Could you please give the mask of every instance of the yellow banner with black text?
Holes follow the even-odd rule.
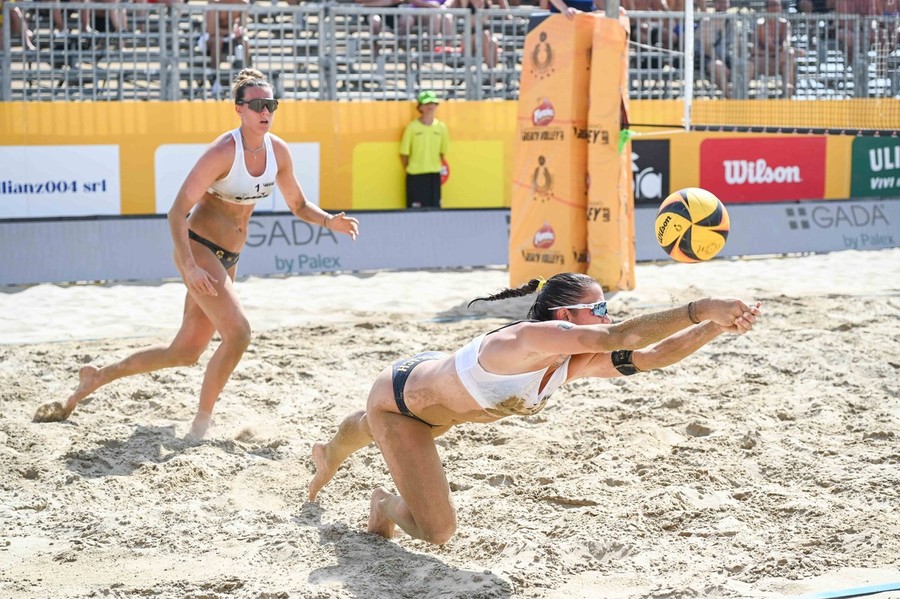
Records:
[[[633,278],[606,268],[595,275],[595,262],[607,260],[607,244],[620,248],[619,187],[625,179],[630,179],[630,161],[621,159],[618,148],[622,84],[622,56],[626,53],[625,32],[618,22],[589,14],[580,14],[570,20],[561,15],[551,15],[531,30],[526,39],[517,116],[510,230],[510,286],[518,286],[535,277],[548,277],[560,272],[590,272],[606,288],[633,288]],[[593,234],[610,238],[600,246],[590,239]],[[598,214],[605,219],[595,226]],[[633,246],[633,233],[626,240]],[[608,223],[616,223],[614,231]]]

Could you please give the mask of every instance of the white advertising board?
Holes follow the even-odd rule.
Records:
[[[155,153],[155,205],[157,214],[164,214],[168,212],[183,182],[196,162],[207,148],[209,144],[169,144],[159,146]],[[294,171],[308,201],[319,204],[319,193],[320,148],[318,143],[288,143],[293,160]],[[268,198],[257,203],[254,212],[283,212],[289,210],[280,191],[276,187],[276,191]]]
[[[249,225],[247,244],[241,253],[238,275],[303,274],[344,271],[445,268],[508,264],[509,210],[481,210],[388,211],[353,213],[361,222],[360,238],[356,241],[285,214],[254,214]],[[172,261],[172,245],[166,219],[160,216],[0,221],[0,285],[48,282],[142,280],[178,277]],[[867,200],[841,202],[831,201],[754,205],[728,205],[732,229],[720,257],[803,252],[825,252],[845,250],[874,250],[900,246],[900,200]],[[635,251],[638,261],[668,260],[654,237],[655,207],[635,209]]]
[[[70,145],[66,146],[0,146],[0,218],[31,218],[121,214],[119,147],[115,145]]]
[[[725,247],[720,253],[720,257],[806,252],[826,252],[844,250],[874,250],[900,246],[900,200],[886,200],[878,201],[856,200],[852,201],[818,201],[812,202],[726,205],[730,217],[731,227]],[[638,208],[635,212],[635,238],[638,260],[663,260],[668,258],[655,240],[655,208]]]

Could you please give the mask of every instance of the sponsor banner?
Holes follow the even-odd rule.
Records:
[[[595,21],[592,50],[592,71],[605,76],[592,78],[590,89],[590,110],[588,116],[588,160],[589,180],[587,215],[587,238],[590,261],[587,272],[606,289],[631,289],[634,285],[633,189],[631,167],[631,143],[625,143],[620,154],[618,140],[625,116],[622,91],[627,81],[627,31],[618,20],[601,18]]]
[[[550,98],[546,97],[539,97],[534,100],[538,104],[532,109],[530,117],[526,116],[520,123],[517,138],[517,143],[532,143],[567,142],[575,132],[570,124],[564,122],[562,118],[557,119],[556,110]]]
[[[700,145],[700,187],[711,191],[724,202],[767,202],[793,200],[820,199],[824,197],[825,177],[826,137],[822,136],[792,136],[785,137],[706,139]]]
[[[548,278],[554,274],[566,271],[585,272],[587,265],[586,227],[585,223],[587,172],[587,142],[593,135],[586,126],[590,72],[589,55],[594,18],[588,15],[579,15],[571,21],[560,14],[545,19],[526,36],[518,109],[509,246],[510,282],[514,287],[540,275]]]
[[[119,151],[118,145],[85,145],[33,146],[12,145],[0,147],[0,162],[3,166],[3,173],[0,177],[0,218],[30,218],[121,214],[120,172]]]
[[[552,121],[559,127],[566,127],[576,122],[585,123],[588,106],[588,84],[591,66],[590,60],[591,38],[595,17],[587,14],[579,14],[571,20],[560,14],[555,14],[546,18],[526,35],[518,103],[519,139],[523,128],[549,126]]]
[[[586,207],[586,165],[583,144],[572,142],[561,149],[537,156],[532,163],[518,171],[513,196],[509,241],[510,285],[519,285],[537,276],[549,277],[561,271],[585,272],[587,264],[585,213]]]
[[[855,137],[852,146],[852,153],[851,196],[855,198],[860,197],[900,197],[900,139],[896,138],[862,137]]]
[[[155,153],[155,205],[157,214],[167,213],[188,174],[209,144],[166,144],[158,147]],[[320,151],[318,143],[288,143],[293,160],[294,172],[301,185],[306,199],[313,203],[319,204],[319,189]],[[277,212],[290,211],[280,191],[276,185],[274,192],[267,198],[259,201],[255,207],[255,212],[272,211]]]
[[[731,228],[726,244],[718,257],[806,252],[825,252],[845,250],[875,250],[900,246],[900,201],[888,200],[859,200],[855,201],[818,201],[784,204],[772,203],[759,205],[741,204],[728,206]],[[636,212],[636,240],[639,260],[670,260],[656,241],[655,219],[656,209],[649,207],[639,207]]]
[[[285,215],[254,215],[238,269],[239,276],[389,269],[444,268],[506,264],[511,213],[505,209],[487,210],[399,211],[353,214],[361,220],[364,234],[355,242],[342,235],[334,235]],[[148,280],[179,277],[171,258],[172,244],[165,217],[154,216],[102,219],[91,218],[51,221],[0,222],[0,285],[82,281]],[[851,250],[876,250],[900,246],[900,200],[858,200],[728,206],[733,227],[720,257]],[[636,258],[641,261],[670,261],[655,240],[655,207],[638,207],[635,211]],[[538,256],[555,256],[556,232],[541,225],[533,231],[531,243]]]
[[[669,194],[670,184],[670,142],[666,140],[632,140],[631,161],[631,169],[633,174],[634,196],[635,206],[649,205],[658,207]]]
[[[248,226],[248,238],[238,265],[238,275],[303,274],[389,269],[455,268],[506,264],[508,253],[509,210],[481,210],[396,211],[353,214],[360,220],[362,233],[357,241],[285,214],[254,214]],[[159,216],[108,219],[78,219],[51,221],[0,222],[0,250],[5,258],[0,263],[0,285],[49,282],[147,280],[179,277],[172,259],[172,243],[166,218]]]

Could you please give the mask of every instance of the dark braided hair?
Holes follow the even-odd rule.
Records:
[[[567,305],[578,304],[585,293],[597,282],[588,275],[577,273],[559,273],[548,279],[540,289],[537,296],[528,313],[528,318],[543,321],[553,320],[550,308]],[[529,295],[537,291],[541,283],[541,279],[532,279],[526,283],[516,288],[509,288],[488,296],[477,298],[468,303],[468,307],[479,301],[495,301],[504,299]]]
[[[263,73],[255,69],[249,68],[244,68],[236,75],[233,84],[233,96],[236,103],[243,102],[246,88],[253,87],[267,88],[272,89],[271,85],[265,77]]]

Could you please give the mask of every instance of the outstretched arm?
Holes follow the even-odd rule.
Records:
[[[605,352],[586,356],[584,366],[570,370],[570,378],[589,377],[609,378],[664,368],[683,360],[723,333],[728,332],[741,334],[747,331],[734,327],[724,327],[709,320],[700,324],[683,330],[651,346],[638,350],[621,350],[614,352]],[[757,302],[750,310],[755,319],[760,313],[761,302]]]
[[[614,358],[614,352],[604,352],[585,356],[585,364],[580,368],[570,368],[569,379],[588,377],[610,378],[667,367],[678,362],[697,351],[706,344],[720,335],[726,329],[712,322],[705,322],[677,333],[647,348],[639,350],[619,350]],[[578,362],[578,356],[572,360]]]
[[[754,320],[751,308],[742,301],[735,299],[706,298],[691,303],[685,306],[630,318],[620,323],[609,326],[597,325],[586,328],[593,329],[585,334],[585,340],[605,345],[602,349],[640,349],[658,342],[695,323],[710,320],[724,327],[730,327],[742,332],[749,330]],[[589,338],[592,332],[596,334],[594,339]],[[610,342],[614,344],[614,348],[607,347]]]
[[[577,326],[561,321],[550,321],[518,327],[504,336],[512,347],[507,347],[508,352],[517,348],[522,352],[533,357],[535,353],[545,354],[577,354],[609,352],[616,350],[637,350],[659,342],[692,325],[709,320],[735,333],[743,333],[751,329],[759,310],[738,299],[730,298],[707,298],[692,302],[688,305],[630,318],[620,323]]]

